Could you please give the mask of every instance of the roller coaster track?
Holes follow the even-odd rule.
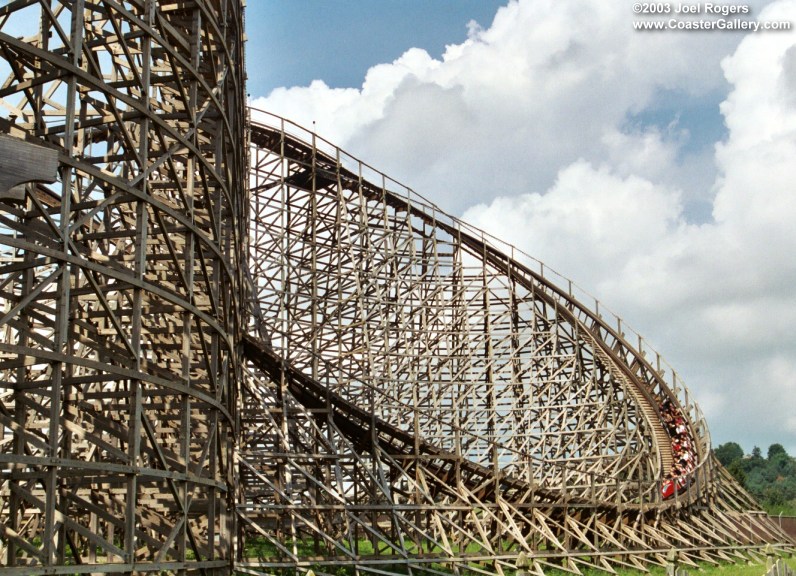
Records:
[[[486,563],[498,573],[524,562],[538,575],[551,566],[603,568],[663,564],[667,549],[677,547],[686,561],[731,559],[742,544],[782,539],[776,528],[752,513],[755,504],[712,459],[705,419],[673,372],[671,384],[664,381],[665,363],[638,338],[638,346],[630,345],[621,321],[576,297],[570,280],[550,281],[549,272],[533,270],[527,257],[442,212],[393,181],[285,120],[272,118],[251,124],[253,215],[251,243],[256,336],[244,337],[244,353],[254,370],[257,392],[249,394],[252,414],[263,397],[270,417],[272,445],[281,444],[277,464],[259,472],[263,443],[243,453],[243,464],[253,480],[249,504],[240,509],[251,534],[281,549],[243,566],[276,568],[302,562],[300,551],[278,546],[276,534],[291,540],[311,539],[330,563],[354,561],[367,571],[395,561],[419,571],[438,561],[454,570],[478,570]],[[608,383],[609,395],[570,412],[583,420],[576,431],[554,424],[555,401],[539,408],[524,402],[534,394],[534,369],[554,380],[566,372],[567,384],[553,393],[564,396],[587,380]],[[687,480],[688,489],[665,500],[660,493],[662,477],[674,463],[673,442],[661,415],[661,404],[668,399],[687,423],[697,464]],[[571,436],[589,437],[612,409],[624,414],[610,426],[626,428],[624,454],[609,450],[601,457],[558,458],[573,449]],[[469,346],[463,363],[482,367],[448,372],[453,383],[468,373],[462,400],[434,394],[435,387],[450,387],[425,365],[452,363]],[[551,422],[534,438],[558,437],[555,450],[534,453],[515,438],[531,423],[529,415]],[[360,487],[360,493],[381,494],[388,500],[367,503],[347,492],[363,466],[383,470]],[[402,344],[418,351],[410,362],[397,354],[391,324],[413,335]],[[455,408],[463,401],[477,404],[478,419],[492,423],[484,432],[469,430],[468,411]],[[317,514],[314,520],[284,502],[311,493]],[[408,317],[421,317],[424,331],[415,332],[399,311],[404,297]],[[338,503],[326,520],[318,501],[325,497]],[[548,364],[523,349],[541,350],[557,359]],[[461,313],[478,316],[462,330]],[[516,420],[501,432],[499,421]],[[446,525],[459,541],[446,539]],[[499,319],[512,327],[503,334]],[[503,397],[502,417],[495,415]]]
[[[355,448],[372,453],[375,442],[388,454],[395,459],[410,457],[417,446],[420,457],[429,461],[426,465],[434,471],[434,480],[447,486],[455,475],[454,468],[458,468],[463,477],[461,482],[483,501],[494,501],[498,490],[504,499],[522,498],[530,492],[531,488],[526,482],[504,476],[492,477],[492,470],[460,458],[451,453],[445,452],[421,439],[418,443],[414,437],[353,404],[291,366],[268,345],[247,335],[243,340],[245,357],[275,381],[285,378],[289,392],[309,411],[330,408],[338,425]],[[561,501],[561,494],[542,490],[535,493],[537,500],[550,503]],[[570,502],[573,504],[584,504],[585,500]]]
[[[430,494],[450,490],[454,478],[459,478],[459,488],[465,488],[483,505],[503,500],[512,512],[515,528],[528,539],[534,524],[521,512],[529,506],[543,514],[550,538],[559,546],[575,534],[583,536],[590,528],[567,516],[569,508],[599,510],[608,517],[646,515],[651,525],[663,507],[618,504],[602,499],[569,497],[564,490],[539,489],[517,478],[509,478],[440,450],[373,416],[373,414],[354,405],[292,366],[268,344],[248,335],[244,340],[244,355],[271,380],[283,382],[287,391],[308,410],[315,413],[327,411],[353,448],[376,455],[381,449],[397,468],[406,459],[423,460],[425,469],[431,472],[428,479],[433,486]],[[749,526],[750,534],[744,535],[738,530],[746,528],[736,515],[719,513],[714,520],[725,527],[719,531],[731,538],[755,536],[775,539],[783,537],[775,528],[757,519]],[[714,546],[696,547],[688,551],[700,559],[731,561],[738,558],[737,546]],[[613,564],[622,565],[625,552],[615,550],[611,553],[599,552],[592,546],[592,553],[605,556],[599,565],[608,570]],[[453,560],[465,563],[483,558],[462,556],[456,558],[438,552],[415,558],[418,562]],[[546,560],[569,555],[573,552],[538,551],[534,553],[540,569]],[[646,549],[647,557],[660,559],[668,548]],[[242,566],[275,568],[288,564],[257,562]],[[251,464],[244,462],[251,473],[242,473],[241,478],[260,476]],[[374,560],[355,555],[349,559],[366,565]],[[620,541],[610,536],[611,530],[602,525],[600,531],[616,544]],[[255,525],[257,515],[250,508],[247,521]],[[630,563],[641,568],[645,565],[631,556]],[[704,521],[695,514],[692,520],[698,524]],[[654,537],[665,543],[665,537],[659,534]],[[635,539],[635,545],[641,544],[643,540]],[[592,519],[598,526],[602,521]],[[716,534],[717,527],[710,529]]]
[[[572,497],[564,490],[539,489],[520,479],[494,473],[489,469],[440,449],[388,423],[350,402],[292,366],[268,344],[252,336],[245,336],[243,342],[245,357],[273,381],[285,380],[288,392],[308,410],[330,409],[338,426],[355,448],[372,453],[374,443],[378,443],[391,457],[399,459],[411,456],[415,448],[434,474],[433,481],[443,483],[438,488],[446,488],[455,476],[460,475],[462,484],[474,493],[481,501],[494,502],[498,491],[501,498],[519,505],[532,494],[536,503],[556,504],[566,500],[568,505],[614,507],[613,503],[586,497]],[[628,509],[639,508],[638,504],[630,503],[621,506]],[[660,431],[669,438],[662,426]]]
[[[551,284],[545,279],[517,261],[513,261],[481,239],[463,233],[437,220],[434,225],[452,234],[458,234],[463,245],[467,245],[473,253],[482,254],[485,261],[530,289],[540,285],[545,290],[534,293],[549,305],[558,307],[558,311],[568,322],[578,325],[582,338],[587,339],[602,365],[615,367],[622,372],[624,388],[633,396],[650,428],[655,451],[659,456],[658,474],[669,471],[673,460],[670,437],[664,426],[654,399],[655,387],[665,387],[653,368],[595,313],[585,308],[570,295]],[[284,183],[292,186],[307,187],[314,180],[315,187],[320,188],[333,181],[325,178],[325,174],[338,174],[342,186],[359,185],[368,191],[373,198],[377,198],[381,192],[375,187],[359,180],[355,174],[336,165],[334,159],[312,150],[311,145],[281,134],[276,130],[255,123],[252,127],[251,140],[256,146],[278,152],[304,165],[311,157],[313,169],[305,169],[292,174]],[[405,208],[403,199],[385,192],[384,203]],[[416,214],[427,219],[426,213],[414,208]],[[628,363],[624,362],[627,357],[633,360]]]

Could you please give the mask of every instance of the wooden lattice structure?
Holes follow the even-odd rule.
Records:
[[[246,232],[242,11],[240,1],[79,0],[67,2],[43,0],[4,2],[0,6],[0,131],[10,140],[53,153],[59,162],[55,182],[18,185],[0,192],[0,526],[2,573],[23,575],[83,572],[177,572],[186,568],[228,574],[232,563],[237,385],[240,380],[241,271],[239,247]]]
[[[567,282],[515,250],[436,209],[398,184],[296,126],[269,116],[247,124],[244,98],[243,3],[239,0],[17,0],[0,5],[0,420],[0,575],[96,573],[329,573],[537,573],[553,565],[571,570],[664,564],[674,548],[682,564],[758,555],[765,544],[792,545],[711,457],[709,432],[700,411],[672,370],[644,342]],[[663,500],[662,476],[685,455],[680,491]]]
[[[614,570],[619,566],[665,565],[673,548],[683,564],[726,561],[741,553],[756,554],[767,541],[787,545],[788,540],[711,456],[709,431],[699,409],[674,371],[644,341],[572,284],[522,253],[445,214],[391,179],[288,121],[254,110],[250,136],[251,203],[250,244],[254,308],[245,345],[247,368],[241,416],[247,435],[241,439],[241,566],[257,572],[304,565],[331,573],[342,563],[363,571],[504,573],[520,570],[541,575],[547,568]],[[682,486],[666,499],[664,478],[674,463],[680,466],[675,482]]]

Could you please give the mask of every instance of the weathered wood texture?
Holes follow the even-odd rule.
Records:
[[[796,575],[796,571],[793,570],[784,560],[780,558],[775,561],[768,569],[764,576],[792,576]]]
[[[773,520],[778,523],[784,532],[788,534],[790,537],[796,541],[796,517],[792,516],[781,516],[777,517],[774,517]]]
[[[57,150],[51,149],[0,133],[0,200],[13,201],[23,201],[25,192],[24,184],[30,182],[37,182],[54,183],[57,177],[58,155]]]
[[[17,196],[0,198],[0,573],[29,575],[80,572],[229,573],[233,559],[236,393],[241,367],[236,349],[241,321],[241,250],[246,230],[242,8],[239,0],[161,2],[142,0],[52,2],[0,2],[0,129],[2,141],[40,143],[1,167],[3,185],[32,180],[46,182],[19,187]]]

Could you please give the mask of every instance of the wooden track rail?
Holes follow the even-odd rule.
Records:
[[[244,356],[265,375],[273,381],[284,381],[287,391],[309,411],[328,410],[339,428],[355,449],[366,452],[374,452],[376,444],[393,459],[402,460],[412,456],[416,448],[426,467],[434,471],[433,483],[443,482],[437,489],[445,489],[453,477],[459,477],[467,489],[476,492],[480,501],[493,502],[499,493],[501,499],[512,501],[516,499],[518,505],[532,492],[536,505],[559,504],[566,501],[566,506],[614,508],[615,503],[602,497],[598,499],[588,493],[583,497],[572,496],[573,490],[560,487],[556,490],[535,487],[524,480],[500,474],[493,477],[493,471],[449,452],[445,452],[421,439],[416,439],[410,434],[355,405],[291,365],[268,344],[252,336],[244,336],[243,342]],[[635,503],[621,504],[622,509],[639,509],[654,510]]]
[[[378,418],[364,409],[358,407],[291,366],[268,345],[247,335],[243,341],[245,357],[272,380],[284,379],[291,395],[309,410],[329,409],[339,428],[357,450],[373,452],[376,444],[393,459],[400,460],[412,456],[417,446],[420,458],[427,460],[426,466],[435,472],[433,482],[442,482],[444,489],[454,475],[461,476],[461,482],[482,501],[493,502],[499,491],[501,499],[510,499],[527,494],[532,488],[528,483],[518,479],[500,475],[489,482],[491,470],[433,446]],[[535,492],[535,498],[540,502],[555,503],[562,500],[563,494],[549,492],[542,489]],[[575,499],[568,503],[574,505],[583,505],[587,501]]]
[[[253,124],[251,140],[254,145],[290,156],[301,166],[300,171],[284,180],[291,186],[306,187],[313,181],[316,188],[330,185],[337,180],[329,176],[337,172],[340,187],[360,187],[366,197],[374,199],[382,197],[385,204],[411,213],[458,238],[471,253],[483,255],[485,262],[530,290],[535,290],[534,296],[552,307],[557,307],[556,312],[568,322],[578,326],[582,338],[590,341],[595,355],[599,357],[604,366],[611,366],[623,372],[625,390],[632,395],[645,417],[646,424],[652,428],[650,436],[655,452],[661,460],[657,463],[657,475],[667,472],[672,462],[671,440],[661,421],[658,404],[667,394],[666,384],[648,362],[602,320],[599,315],[585,308],[576,300],[525,266],[508,258],[482,239],[457,229],[455,224],[450,225],[426,214],[422,209],[407,204],[406,200],[360,179],[350,171],[335,165],[334,159],[320,152],[312,150],[310,145],[289,137],[281,137],[278,131]],[[709,436],[699,448],[703,459],[709,450]],[[310,177],[312,171],[304,167],[311,158],[316,174]],[[631,362],[624,362],[630,356]]]

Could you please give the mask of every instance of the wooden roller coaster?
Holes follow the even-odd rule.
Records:
[[[238,0],[121,0],[77,1],[19,0],[0,6],[0,275],[0,574],[201,573],[543,574],[553,568],[576,574],[589,567],[611,573],[623,565],[647,570],[675,553],[683,564],[745,560],[761,555],[765,546],[789,554],[794,545],[712,457],[709,431],[701,412],[676,374],[644,341],[573,284],[519,251],[444,213],[398,183],[289,121],[244,106],[243,4]]]
[[[663,564],[673,548],[685,563],[728,561],[740,554],[755,554],[765,542],[793,545],[711,456],[709,432],[702,414],[673,370],[641,339],[572,284],[520,252],[443,213],[397,183],[294,124],[255,109],[250,131],[251,192],[250,267],[256,313],[251,315],[250,334],[268,334],[268,340],[246,336],[247,382],[269,383],[243,386],[245,428],[256,432],[241,448],[248,479],[241,514],[242,540],[263,543],[257,557],[245,555],[257,546],[241,547],[241,565],[255,571],[313,563],[320,567],[354,563],[361,570],[395,569],[504,572],[521,568],[533,574],[555,566],[576,573],[585,566],[610,572],[623,565],[647,570],[651,564]],[[676,431],[668,418],[678,421],[685,431]],[[675,490],[665,491],[670,472]]]

